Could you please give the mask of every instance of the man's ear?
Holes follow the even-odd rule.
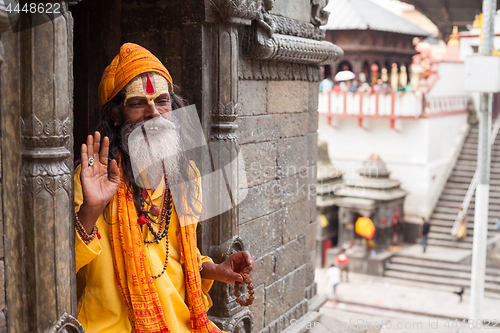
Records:
[[[108,108],[108,112],[113,122],[115,127],[120,126],[121,124],[121,120],[120,113],[119,109],[112,106],[109,106]]]

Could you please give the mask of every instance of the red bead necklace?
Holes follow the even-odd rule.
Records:
[[[165,190],[163,192],[163,196],[160,221],[155,221],[150,215],[158,216],[160,211],[158,207],[153,205],[148,193],[147,190],[143,190],[142,196],[140,201],[141,203],[141,208],[144,208],[144,204],[146,203],[146,198],[149,198],[151,209],[146,213],[146,217],[143,213],[138,219],[138,222],[141,226],[141,232],[142,230],[142,225],[146,224],[154,239],[152,240],[144,240],[144,244],[152,244],[154,243],[159,244],[164,237],[166,241],[166,257],[162,272],[157,275],[152,276],[155,280],[165,273],[168,263],[169,248],[168,231],[170,222],[172,205],[172,196],[168,185],[168,181],[164,166],[163,166],[165,186]],[[157,233],[154,229],[152,223],[161,224]]]

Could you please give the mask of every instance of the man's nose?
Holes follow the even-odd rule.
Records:
[[[150,99],[146,107],[145,118],[147,119],[151,119],[161,115],[155,104],[154,100]]]

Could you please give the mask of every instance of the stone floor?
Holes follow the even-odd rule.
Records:
[[[336,301],[332,299],[320,309],[322,316],[315,326],[312,322],[309,332],[321,333],[328,332],[361,332],[365,333],[386,332],[443,332],[447,333],[464,332],[500,332],[500,299],[490,298],[484,298],[484,318],[491,320],[491,326],[485,329],[477,330],[470,329],[462,324],[462,320],[468,317],[469,309],[469,295],[465,294],[460,304],[458,296],[453,293],[453,288],[423,284],[381,277],[375,277],[351,273],[349,277],[349,282],[338,284]],[[316,280],[318,284],[318,293],[324,293],[331,296],[332,289],[329,285],[325,274],[327,269],[316,269]],[[495,319],[498,324],[492,328]]]

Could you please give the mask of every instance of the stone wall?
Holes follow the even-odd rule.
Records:
[[[249,189],[248,197],[242,203],[239,211],[240,235],[247,249],[257,258],[253,280],[256,292],[256,300],[250,308],[254,316],[254,332],[279,331],[289,325],[291,319],[301,317],[307,310],[307,299],[315,295],[314,273],[316,213],[315,196],[310,194],[310,185],[315,185],[315,170],[317,150],[317,83],[304,81],[239,80],[237,133],[239,146],[244,157]]]

